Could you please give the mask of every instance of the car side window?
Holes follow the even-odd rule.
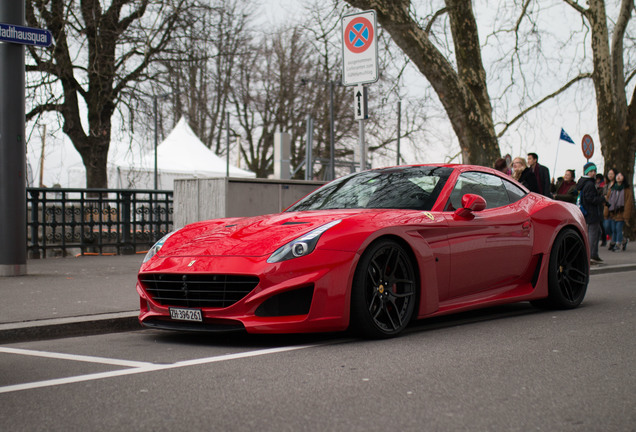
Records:
[[[453,210],[461,208],[461,198],[467,193],[479,195],[486,200],[486,209],[494,208],[508,205],[511,201],[503,180],[497,176],[485,173],[475,172],[467,172],[461,174],[458,178],[447,205],[447,210]]]
[[[527,194],[525,191],[510,181],[504,180],[503,182],[508,194],[509,199],[511,203],[515,202],[526,196]]]

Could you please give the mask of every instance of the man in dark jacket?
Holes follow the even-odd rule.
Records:
[[[535,153],[528,153],[527,158],[528,167],[531,169],[537,181],[538,189],[540,194],[548,197],[552,198],[551,189],[550,173],[548,168],[538,163],[538,155]]]
[[[600,225],[602,221],[602,206],[605,202],[605,199],[601,192],[597,189],[595,180],[597,169],[594,163],[589,162],[584,165],[584,176],[579,179],[576,187],[579,192],[580,202],[588,228],[588,233],[590,249],[590,259],[592,263],[599,263],[603,261],[598,254],[599,243],[601,230]]]

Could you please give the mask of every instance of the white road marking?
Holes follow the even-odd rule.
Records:
[[[56,359],[105,364],[128,367],[142,367],[152,365],[154,363],[123,360],[102,357],[78,355],[32,350],[18,349],[12,348],[0,347],[0,351],[5,353],[23,355]]]
[[[0,394],[32,389],[96,380],[121,376],[185,367],[238,359],[260,356],[316,347],[324,344],[317,344],[315,345],[306,345],[265,349],[224,355],[190,360],[183,361],[172,364],[157,364],[142,362],[128,362],[123,360],[109,359],[115,362],[129,363],[137,365],[127,369],[62,378],[0,387]],[[66,354],[60,354],[56,357],[55,353],[51,353],[50,358],[60,358]],[[0,352],[8,352],[13,349],[0,347]],[[85,356],[77,356],[67,355],[70,357],[77,357],[92,358]],[[98,357],[91,357],[94,359],[103,359]],[[17,350],[30,352],[27,350]]]

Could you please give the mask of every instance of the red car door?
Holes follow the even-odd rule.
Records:
[[[461,197],[466,193],[474,193],[483,197],[486,201],[486,209],[474,212],[468,217],[460,217],[452,213],[447,213],[448,221],[448,237],[451,260],[450,267],[451,271],[448,297],[443,300],[461,297],[516,283],[527,274],[530,263],[534,231],[527,209],[527,198],[516,199],[509,194],[501,178],[487,173],[468,172],[461,175],[458,179],[451,200],[456,202],[450,208],[457,206],[457,196]]]

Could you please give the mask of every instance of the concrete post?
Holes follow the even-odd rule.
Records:
[[[274,178],[286,180],[291,178],[290,167],[290,154],[291,138],[288,133],[276,132],[274,138]]]

